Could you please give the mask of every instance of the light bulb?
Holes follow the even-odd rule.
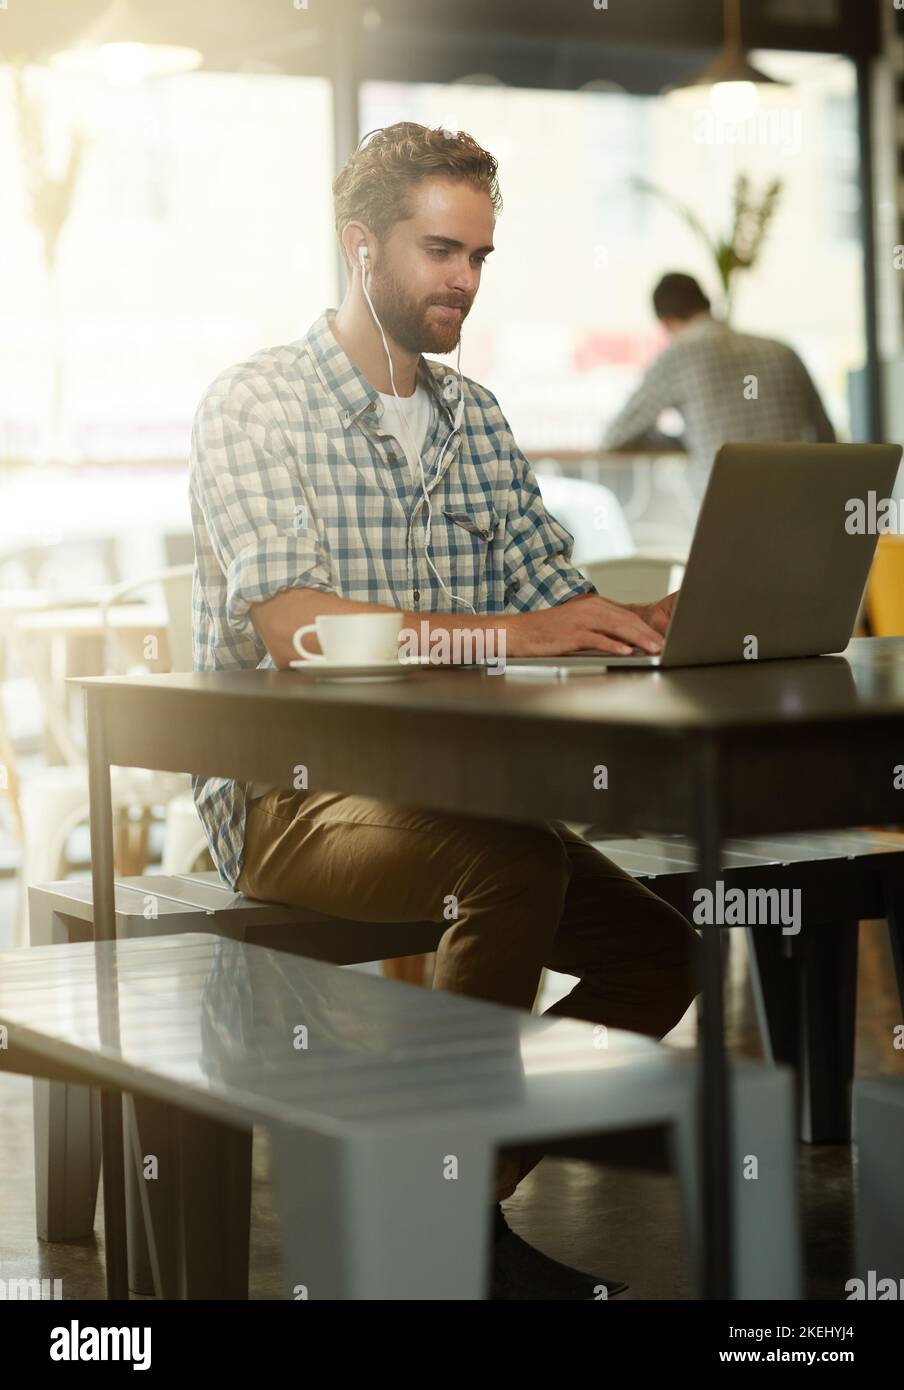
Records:
[[[710,92],[710,105],[718,120],[725,122],[742,122],[748,120],[755,114],[758,104],[758,95],[756,85],[749,81],[732,81],[715,83]]]
[[[191,71],[203,64],[203,55],[197,50],[183,46],[136,42],[112,42],[95,45],[86,43],[69,50],[63,50],[51,55],[50,64],[59,70],[83,75],[100,76],[113,85],[122,86],[136,85],[148,79],[170,76]]]
[[[150,65],[146,45],[139,43],[123,43],[107,43],[100,47],[98,54],[98,65],[104,78],[114,85],[131,85],[142,81],[148,76]]]

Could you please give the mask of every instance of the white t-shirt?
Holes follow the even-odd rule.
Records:
[[[431,413],[430,397],[425,387],[419,383],[411,397],[397,397],[393,394],[379,393],[384,406],[384,411],[378,433],[391,435],[399,444],[408,460],[414,481],[419,484],[421,477],[418,453],[412,453],[409,443],[409,437],[418,450],[423,450],[429,428]]]
[[[380,424],[379,433],[391,435],[403,450],[411,468],[413,481],[419,486],[421,479],[419,456],[410,450],[409,437],[419,449],[423,450],[430,424],[431,406],[429,393],[423,385],[418,384],[412,396],[396,398],[394,394],[379,393],[384,405],[384,412]],[[248,791],[249,799],[261,796],[276,784],[252,783]]]

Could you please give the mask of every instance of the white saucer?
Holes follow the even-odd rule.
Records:
[[[292,669],[303,671],[316,678],[356,680],[396,680],[405,678],[410,669],[419,667],[427,663],[419,658],[409,658],[402,660],[396,658],[374,662],[324,660],[312,661],[304,659],[293,660],[288,664]]]

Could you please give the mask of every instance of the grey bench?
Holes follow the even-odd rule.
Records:
[[[151,874],[115,880],[116,936],[121,939],[163,936],[201,930],[337,964],[359,963],[434,950],[444,928],[432,923],[367,923],[328,918],[304,909],[257,902],[229,889],[214,872],[180,875]],[[50,1242],[84,1237],[93,1231],[101,1163],[99,1094],[83,1087],[43,1078],[34,1083],[35,1187],[37,1237]],[[66,880],[28,888],[31,946],[87,941],[93,938],[92,881]],[[130,1183],[127,1199],[133,1258],[132,1288],[139,1291],[149,1285],[141,1250],[134,1196]]]
[[[819,833],[727,841],[722,854],[726,887],[800,889],[804,924],[798,936],[783,935],[772,926],[746,928],[751,979],[764,1049],[769,1060],[790,1064],[797,1072],[801,1138],[806,1142],[846,1142],[850,1139],[859,920],[886,919],[899,994],[904,1009],[904,841],[891,835],[857,830],[838,834]],[[199,913],[211,914],[205,929],[323,960],[345,964],[434,951],[443,929],[433,923],[374,924],[332,919],[301,909],[255,903],[223,886],[214,872],[169,877],[154,875],[125,880],[117,890],[117,932],[124,936],[198,929]],[[690,918],[695,865],[693,845],[678,837],[602,838],[589,827],[584,832],[612,860]],[[91,882],[64,882],[29,889],[31,941],[40,944],[91,937]],[[38,1225],[41,1232],[62,1228],[52,1221]],[[157,905],[157,919],[147,917],[149,900]],[[47,1205],[43,1192],[38,1194],[39,1212]]]
[[[368,976],[215,935],[194,932],[110,942],[43,946],[0,955],[0,1023],[9,1030],[0,1065],[15,1071],[123,1093],[132,1175],[146,1228],[154,1288],[160,1297],[235,1298],[247,1293],[251,1131],[258,1124],[270,1130],[281,1224],[285,1294],[294,1299],[460,1300],[486,1297],[490,1205],[498,1146],[655,1125],[665,1126],[681,1189],[692,1269],[700,1270],[700,1176],[697,1115],[698,1071],[693,1053],[575,1020],[542,1018],[506,1007]],[[737,1234],[734,1280],[740,1298],[796,1299],[802,1293],[791,1071],[746,1061],[733,1068],[732,1200]],[[758,1181],[747,1181],[751,1156],[756,1156]]]
[[[784,935],[774,926],[745,927],[750,974],[764,1052],[770,1060],[791,1065],[797,1073],[801,1139],[811,1143],[849,1142],[851,1134],[851,1098],[853,1081],[859,921],[886,919],[899,997],[904,1010],[904,838],[866,829],[839,833],[816,833],[728,840],[724,847],[722,877],[727,888],[766,889],[800,888],[803,926],[797,935]],[[695,859],[693,846],[681,837],[617,839],[599,837],[590,826],[584,833],[609,857],[692,920]]]

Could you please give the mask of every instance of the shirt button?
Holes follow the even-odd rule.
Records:
[[[413,598],[415,602],[419,601],[420,595],[419,589],[413,589]]]

